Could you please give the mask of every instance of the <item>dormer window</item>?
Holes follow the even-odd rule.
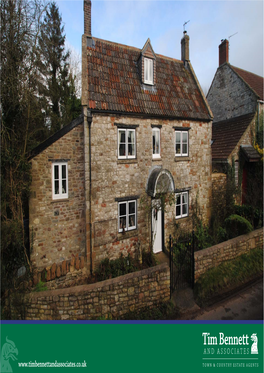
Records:
[[[144,83],[147,84],[152,84],[153,86],[153,60],[148,58],[144,58]]]
[[[145,44],[141,51],[141,53],[139,57],[139,65],[138,63],[141,80],[141,82],[145,85],[143,88],[148,90],[148,89],[152,90],[154,88],[152,87],[147,87],[147,85],[151,86],[155,86],[156,84],[156,56],[151,45],[150,39],[148,39]]]

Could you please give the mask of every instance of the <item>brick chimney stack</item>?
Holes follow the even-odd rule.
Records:
[[[84,34],[90,37],[92,36],[91,31],[91,0],[84,0]]]
[[[184,31],[184,35],[182,39],[181,40],[181,59],[184,63],[188,61],[188,62],[190,61],[189,56],[189,41],[190,39],[188,35],[187,36],[187,31]]]
[[[229,61],[229,41],[225,39],[226,40],[222,40],[220,45],[219,46],[219,67],[226,62],[228,63]]]

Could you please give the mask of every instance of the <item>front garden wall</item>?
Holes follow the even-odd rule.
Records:
[[[170,298],[170,274],[168,265],[165,263],[160,265],[94,284],[77,286],[69,288],[46,291],[35,293],[30,293],[24,297],[22,307],[24,312],[22,317],[28,320],[57,320],[78,319],[115,318],[119,318],[129,311],[134,311],[147,306],[151,308],[161,301],[168,301]],[[21,318],[21,311],[13,303],[12,310],[12,319]]]
[[[226,261],[231,260],[245,253],[249,252],[253,249],[263,247],[263,230],[262,228],[252,232],[248,234],[237,237],[206,249],[195,252],[194,256],[195,258],[195,281],[204,273],[211,268],[215,267]]]

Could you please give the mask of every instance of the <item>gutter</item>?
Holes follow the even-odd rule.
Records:
[[[91,109],[91,113],[104,115],[108,115],[125,116],[137,118],[157,119],[174,120],[188,120],[200,122],[210,122],[212,121],[212,117],[204,118],[194,118],[186,116],[187,117],[179,116],[168,116],[160,114],[148,114],[142,113],[128,112],[109,110],[107,110]],[[206,105],[207,109],[208,107],[208,102]]]

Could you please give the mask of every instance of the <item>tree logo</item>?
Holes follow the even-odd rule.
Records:
[[[6,337],[6,343],[3,345],[1,353],[1,372],[13,372],[12,368],[9,362],[10,357],[13,361],[18,359],[14,356],[14,354],[18,355],[18,351],[16,347],[14,342],[10,340]]]
[[[258,354],[258,340],[256,332],[255,334],[254,332],[251,336],[251,341],[252,339],[253,343],[251,347],[251,354]]]

